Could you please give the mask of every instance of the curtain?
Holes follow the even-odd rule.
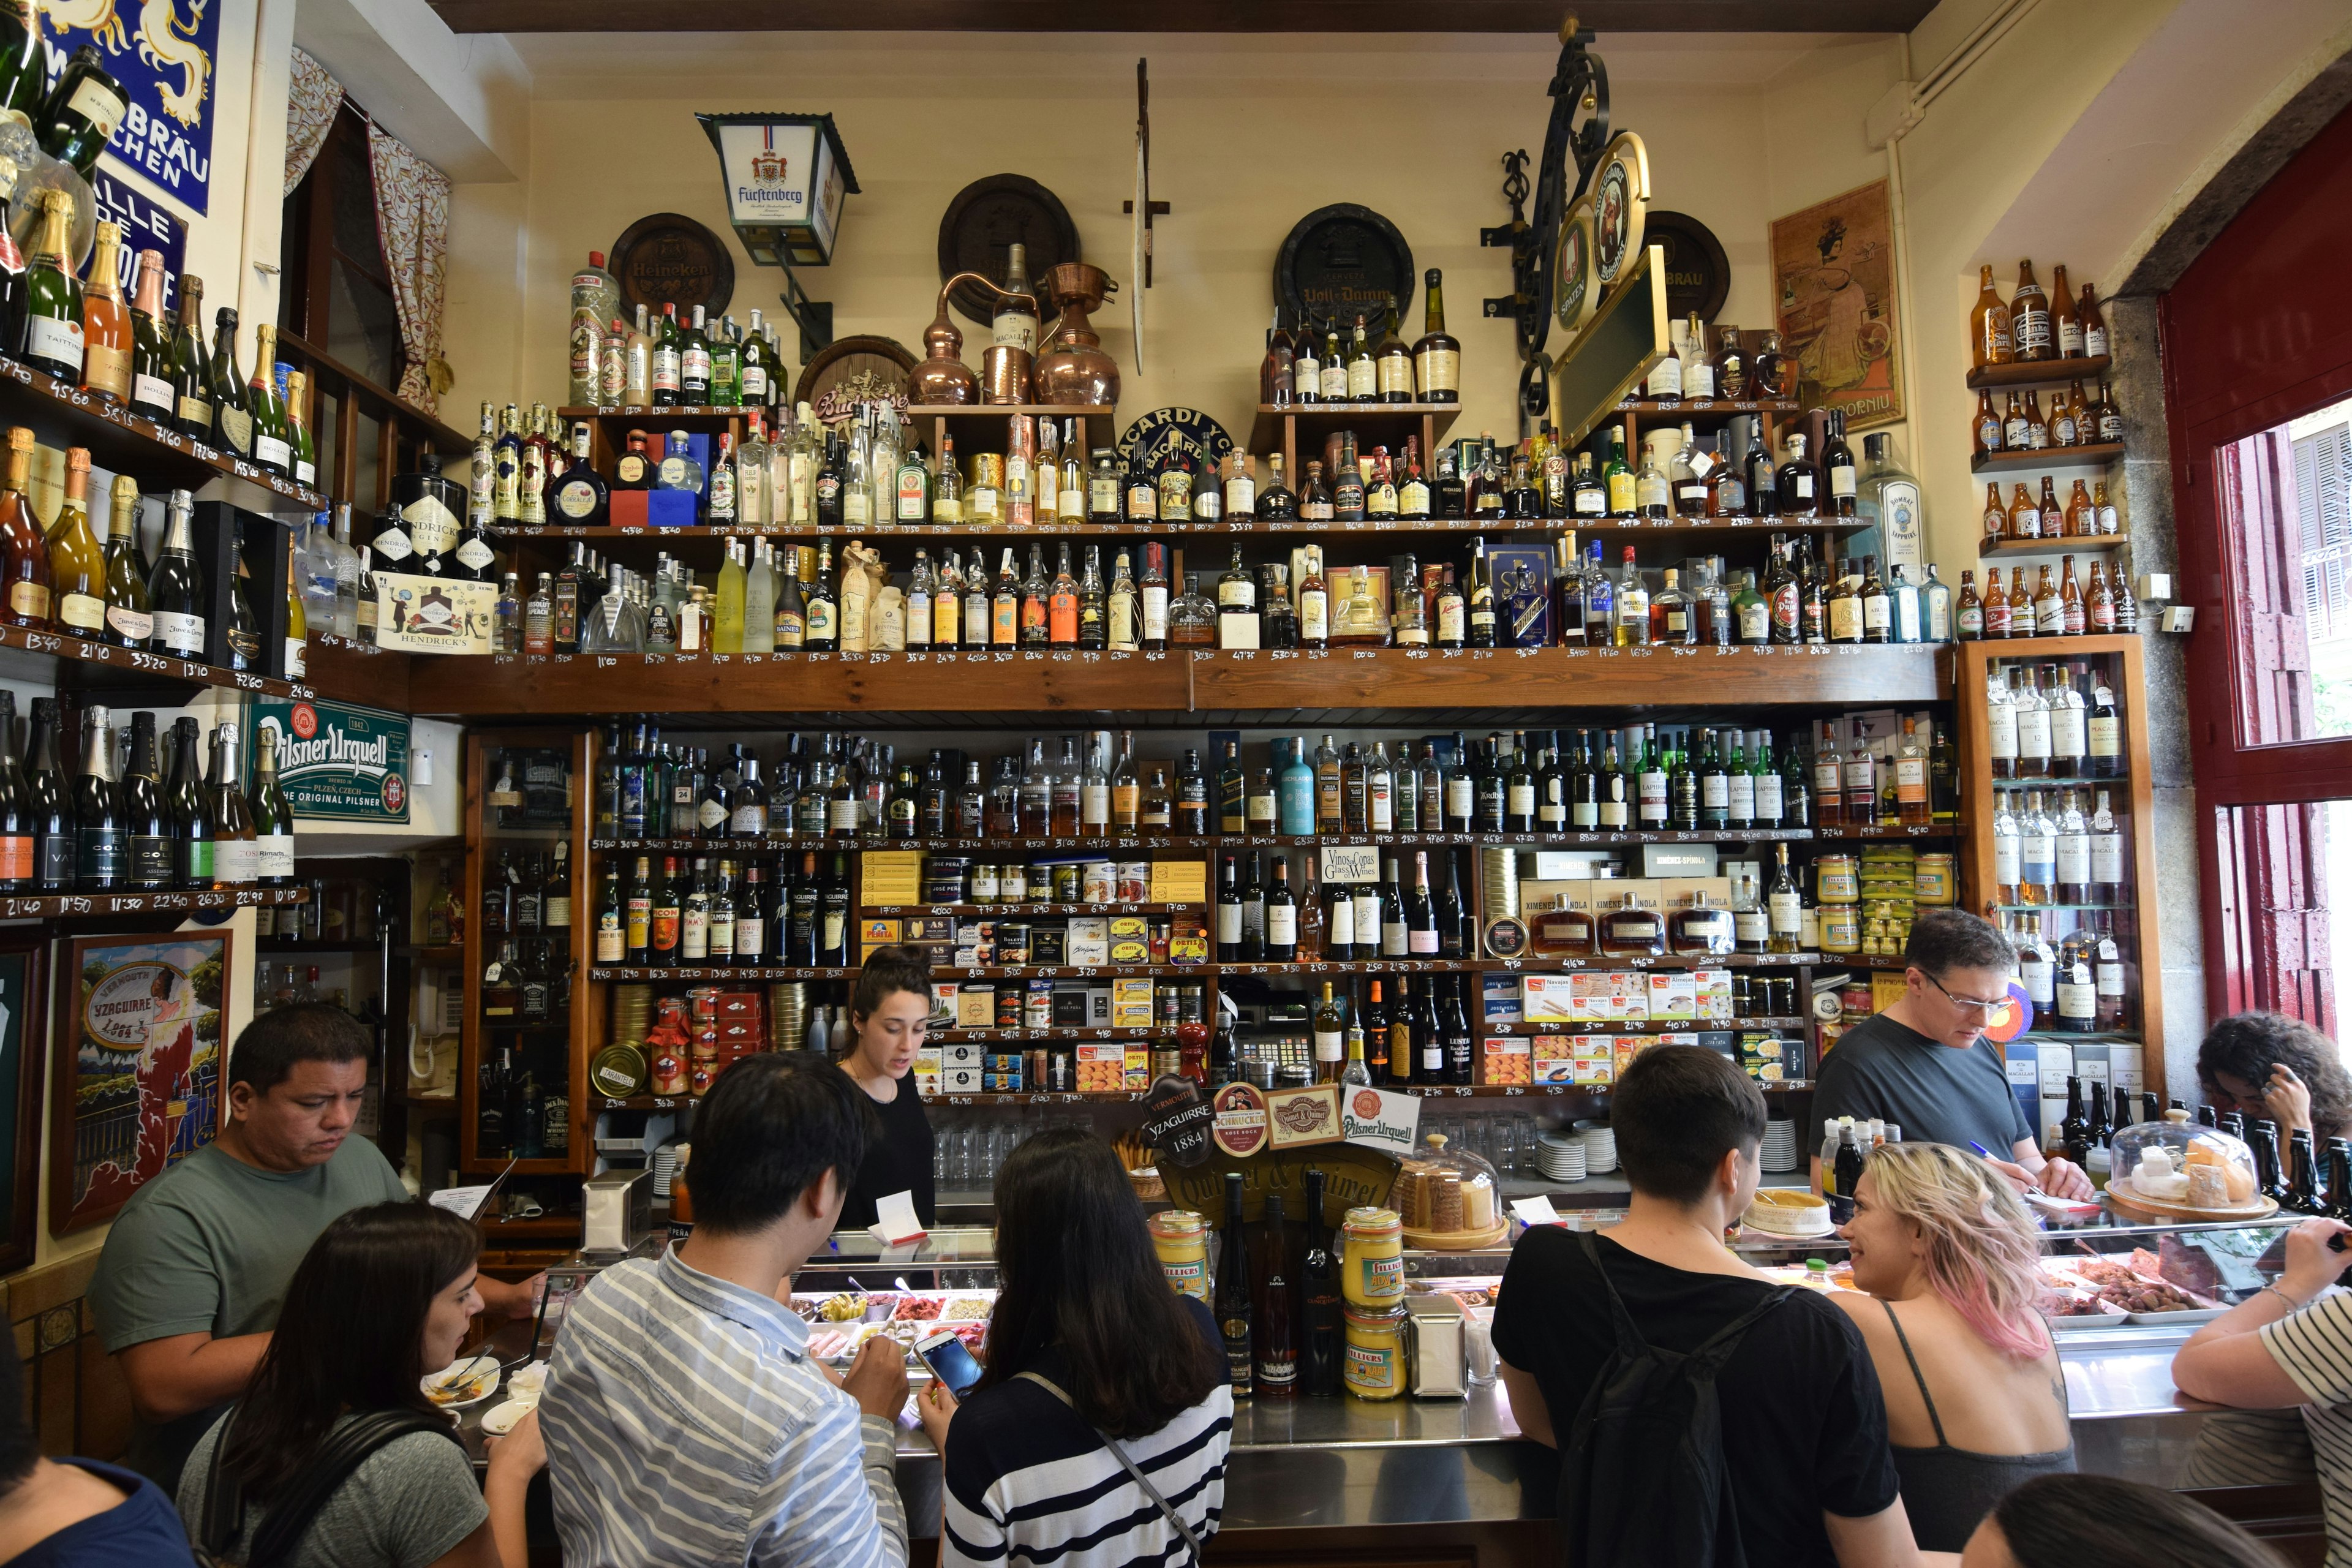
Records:
[[[404,350],[404,366],[396,395],[427,414],[437,413],[437,390],[449,384],[449,372],[440,358],[443,304],[445,291],[449,183],[446,176],[371,122],[370,143],[380,242],[393,289]]]
[[[321,64],[298,47],[292,51],[284,195],[289,198],[317,157],[332,125],[343,98],[342,89]]]

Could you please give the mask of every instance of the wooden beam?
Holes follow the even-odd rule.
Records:
[[[699,0],[693,5],[656,5],[645,0],[433,0],[434,8],[453,30],[462,33],[863,31],[1164,33],[1498,33],[1556,36],[1565,13],[1573,9],[1583,26],[1601,34],[1633,32],[1889,33],[1911,31],[1933,6],[1933,0]]]

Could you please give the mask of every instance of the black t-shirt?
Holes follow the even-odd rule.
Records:
[[[916,1215],[927,1229],[934,1225],[936,1209],[933,1168],[933,1134],[910,1075],[898,1080],[896,1099],[874,1104],[882,1124],[883,1135],[870,1145],[845,1202],[837,1226],[843,1230],[862,1230],[877,1222],[878,1199],[903,1191],[911,1191]]]
[[[1822,1519],[1824,1510],[1853,1519],[1875,1515],[1895,1501],[1900,1488],[1888,1447],[1883,1396],[1864,1343],[1850,1319],[1817,1292],[1801,1289],[1749,1327],[1717,1379],[1724,1456],[1746,1558],[1751,1568],[1825,1568],[1835,1562]],[[1515,1247],[1502,1281],[1493,1328],[1493,1346],[1501,1360],[1532,1376],[1543,1393],[1555,1434],[1564,1450],[1591,1384],[1614,1350],[1605,1294],[1572,1232],[1547,1226],[1528,1231]],[[1762,1282],[1681,1270],[1642,1258],[1602,1236],[1597,1241],[1604,1269],[1642,1334],[1655,1347],[1687,1353],[1775,1289]]]
[[[1968,1049],[1954,1048],[1880,1013],[1842,1035],[1822,1061],[1814,1099],[1815,1122],[1839,1117],[1876,1118],[1899,1125],[1904,1142],[1934,1142],[1966,1150],[1973,1141],[2004,1160],[2019,1140],[2036,1141],[2036,1132],[2017,1099],[1998,1048],[1981,1037]]]

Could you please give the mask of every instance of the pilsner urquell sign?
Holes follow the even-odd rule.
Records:
[[[252,727],[257,743],[274,746],[280,787],[296,816],[405,824],[408,820],[410,722],[406,715],[332,702],[257,700],[253,705]]]

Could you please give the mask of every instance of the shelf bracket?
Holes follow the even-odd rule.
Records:
[[[803,363],[834,342],[833,302],[812,300],[799,283],[790,264],[782,264],[785,288],[778,297],[785,310],[799,326],[802,360]]]

